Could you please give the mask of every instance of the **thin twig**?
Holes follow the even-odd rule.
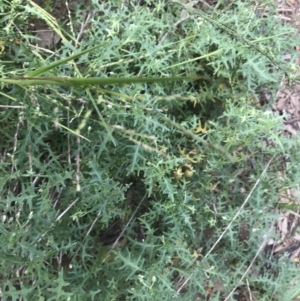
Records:
[[[92,229],[94,225],[99,217],[101,213],[101,211],[99,211],[95,219],[89,229],[85,236],[86,238],[88,236]]]
[[[263,237],[263,241],[254,257],[243,275],[242,276],[239,281],[240,284],[242,281],[248,273],[251,268],[253,265],[257,257],[260,253],[266,246],[269,238],[267,237],[269,236],[265,235]],[[228,301],[231,295],[232,295],[239,285],[236,285],[234,288],[225,299],[224,301]],[[275,222],[274,220],[269,230],[270,233],[274,228]],[[273,156],[272,160],[274,158]]]
[[[62,187],[61,187],[57,197],[54,203],[53,208],[55,208],[60,197],[64,188]]]
[[[240,214],[243,209],[249,200],[252,194],[258,185],[262,178],[266,172],[269,166],[275,157],[277,155],[274,155],[269,161],[258,179],[254,185],[243,203],[233,218],[225,229],[211,248],[208,252],[204,257],[205,260],[209,255],[210,255],[217,245],[221,240],[229,229],[234,221]],[[177,293],[179,293],[192,277],[193,273],[185,280],[185,281],[177,291]],[[260,251],[263,245],[262,243],[260,250],[259,248],[259,252]],[[258,254],[257,254],[253,261],[254,263],[254,261]],[[248,272],[248,268],[247,271],[245,272]],[[234,291],[236,288],[233,290]]]
[[[55,222],[59,221],[64,214],[73,206],[75,205],[75,203],[80,199],[78,198],[74,200],[61,214],[56,218]]]
[[[77,140],[78,150],[76,156],[76,171],[75,175],[76,181],[76,191],[79,192],[81,191],[80,180],[80,138],[81,137],[77,136]]]
[[[23,109],[24,107],[25,106],[11,105],[0,105],[0,108],[19,108]]]
[[[138,205],[128,221],[120,234],[112,246],[111,249],[114,249],[125,232],[131,222],[136,214],[138,210],[142,204],[145,199],[146,199],[147,193],[147,191]],[[105,260],[104,261],[105,263]]]
[[[249,282],[247,279],[246,283],[247,281],[247,287],[249,295],[249,297],[250,301],[253,301],[251,290],[250,285],[249,287]]]
[[[29,167],[29,171],[32,172],[33,172],[33,162],[32,164],[33,160],[32,151],[32,147],[30,144],[28,147],[28,155]],[[30,181],[33,185],[33,178],[30,174]]]
[[[84,24],[81,25],[80,31],[76,38],[76,41],[79,42],[80,42],[83,37],[84,32],[86,29],[91,18],[95,16],[96,10],[91,13],[88,13],[88,14],[84,23]]]
[[[14,173],[14,165],[15,167],[14,156],[15,154],[17,149],[18,139],[18,132],[19,134],[20,125],[23,121],[23,111],[20,115],[19,120],[16,127],[16,131],[14,135],[14,140],[13,153],[11,157],[12,161],[11,175],[12,174]]]
[[[166,32],[162,37],[158,43],[157,47],[163,43],[163,42],[171,32],[171,31],[174,27],[175,28],[180,24],[190,18],[190,16],[185,16],[187,17],[182,18],[173,24],[171,29]]]

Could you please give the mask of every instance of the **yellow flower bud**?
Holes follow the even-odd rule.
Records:
[[[195,171],[191,165],[187,164],[182,167],[183,173],[186,178],[191,178],[194,174]]]
[[[173,173],[173,175],[176,180],[180,180],[182,178],[183,174],[182,168],[180,167],[176,169]]]

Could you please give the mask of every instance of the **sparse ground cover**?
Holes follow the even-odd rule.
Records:
[[[0,45],[0,138],[0,196],[0,278],[1,300],[295,300],[300,295],[297,227],[298,223],[299,141],[296,127],[297,101],[288,103],[286,95],[294,95],[280,85],[295,85],[298,70],[297,51],[299,43],[296,29],[282,22],[288,10],[270,1],[80,1],[0,1],[1,30]],[[73,79],[103,78],[114,82],[84,84]],[[133,78],[157,78],[152,82],[120,81]],[[183,77],[179,80],[157,81],[166,78]]]

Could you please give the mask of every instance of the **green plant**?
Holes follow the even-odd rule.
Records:
[[[77,22],[65,26],[56,22],[38,6],[29,1],[23,6],[18,2],[3,2],[2,24],[8,28],[4,42],[0,72],[1,90],[0,132],[3,138],[1,146],[0,209],[2,221],[0,225],[1,240],[0,253],[1,267],[0,280],[2,300],[191,300],[210,296],[211,300],[224,299],[237,284],[241,289],[246,282],[259,300],[267,299],[290,300],[285,292],[292,284],[297,271],[284,259],[276,264],[278,275],[263,271],[267,260],[262,251],[246,280],[240,281],[259,248],[258,242],[268,230],[274,218],[274,207],[281,187],[296,187],[299,172],[296,167],[285,182],[277,175],[281,167],[281,154],[288,154],[292,160],[298,161],[298,140],[291,140],[281,134],[282,117],[275,117],[268,111],[256,106],[261,88],[267,88],[274,94],[284,73],[290,73],[290,67],[282,58],[282,53],[298,43],[290,28],[282,27],[273,17],[263,18],[256,14],[253,4],[238,1],[227,7],[225,1],[218,1],[219,11],[205,11],[199,6],[188,8],[174,1],[133,1],[122,8],[122,1],[92,1],[93,14],[81,40],[77,40],[78,25],[85,22],[80,11],[75,12]],[[26,17],[18,25],[22,30],[17,34],[12,25],[17,23],[20,10],[28,17],[40,17],[61,36],[61,44],[44,52],[33,45],[35,39],[26,24]],[[192,16],[175,26],[183,13]],[[243,226],[248,232],[247,238],[240,237]],[[266,147],[265,140],[272,140],[274,147]],[[169,79],[187,79],[191,75],[193,80],[173,81]],[[124,237],[128,244],[117,244]],[[269,167],[261,177],[268,162]]]

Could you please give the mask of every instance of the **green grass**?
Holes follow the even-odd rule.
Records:
[[[284,178],[278,175],[282,168],[282,156],[286,154],[291,162],[298,162],[298,139],[291,140],[282,134],[282,116],[274,117],[269,107],[259,107],[259,93],[266,88],[274,98],[280,82],[286,73],[292,78],[293,63],[285,62],[282,55],[300,44],[291,28],[281,25],[271,13],[265,19],[257,13],[264,3],[218,1],[215,10],[204,9],[201,3],[189,8],[176,1],[123,1],[91,1],[90,5],[80,6],[63,16],[53,9],[49,0],[43,8],[32,2],[0,1],[1,12],[0,101],[0,171],[0,236],[0,287],[2,300],[184,300],[205,299],[214,288],[209,300],[223,300],[236,288],[230,300],[236,300],[251,290],[254,300],[290,300],[298,294],[299,284],[294,282],[297,268],[287,260],[271,261],[265,251],[258,252],[265,233],[276,239],[270,227],[279,215],[275,208],[281,189],[296,187],[299,176],[297,164],[290,164]],[[30,28],[30,23],[48,25],[60,38],[60,42],[46,49],[38,47],[35,34]],[[273,147],[265,147],[267,138],[273,142]]]

